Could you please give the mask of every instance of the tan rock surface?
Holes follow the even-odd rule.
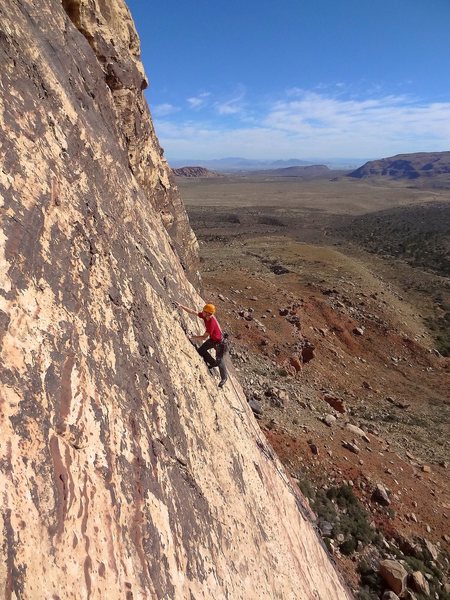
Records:
[[[407,572],[400,562],[393,560],[387,559],[382,561],[379,566],[379,572],[388,587],[394,592],[401,597],[405,590],[406,590]]]
[[[163,152],[156,136],[146,101],[142,93],[148,84],[140,58],[140,43],[128,8],[123,1],[111,1],[106,3],[100,0],[63,0],[62,3],[70,19],[92,48],[103,71],[105,80],[113,101],[112,106],[116,113],[116,124],[121,145],[127,152],[130,167],[148,198],[160,212],[165,226],[171,235],[174,247],[185,269],[193,281],[198,282],[197,255],[198,245],[194,234],[189,225],[188,218],[181,201],[171,170],[163,156]]]
[[[422,572],[418,571],[414,571],[410,576],[411,580],[411,587],[417,592],[426,596],[430,595],[430,590],[429,585]]]
[[[235,379],[219,391],[184,333],[199,326],[171,309],[172,297],[190,304],[202,303],[184,274],[195,271],[195,241],[183,211],[178,222],[175,215],[181,202],[169,179],[140,90],[145,79],[139,60],[139,45],[129,13],[122,2],[27,0],[9,0],[0,7],[2,30],[0,34],[1,217],[0,234],[0,358],[1,390],[0,435],[1,545],[4,557],[0,569],[0,594],[9,600],[92,599],[268,598],[333,600],[350,598],[308,520],[303,517],[302,500],[263,439]],[[187,252],[182,256],[183,240],[189,240]]]

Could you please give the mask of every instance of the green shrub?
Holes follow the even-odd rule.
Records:
[[[299,477],[299,486],[302,492],[309,500],[313,509],[319,520],[328,521],[332,526],[332,538],[340,534],[344,534],[344,540],[339,547],[341,552],[346,555],[350,555],[354,553],[360,541],[365,546],[370,543],[380,543],[380,535],[371,528],[368,514],[355,495],[352,488],[347,485],[332,487],[327,490],[320,489],[315,490],[308,480]]]
[[[373,592],[368,588],[362,588],[358,593],[358,597],[357,595],[358,600],[379,600],[379,596],[378,594]]]
[[[340,517],[340,521],[339,526],[335,528],[335,533],[341,533],[345,535],[346,539],[344,543],[352,539],[354,540],[354,544],[349,543],[345,545],[345,553],[351,554],[356,549],[358,540],[364,545],[366,545],[374,540],[375,536],[375,532],[370,526],[370,522],[367,513],[355,495],[351,487],[346,485],[335,488],[330,488],[327,493],[328,498],[335,500],[342,513]]]
[[[352,537],[350,537],[341,544],[340,544],[339,548],[343,555],[349,556],[355,552],[357,548],[357,542],[356,538]]]
[[[331,488],[326,491],[319,489],[315,493],[309,481],[301,480],[299,484],[302,491],[310,500],[313,509],[320,520],[328,521],[333,527],[332,532],[333,538],[342,533],[345,538],[340,547],[341,552],[346,555],[353,555],[360,541],[364,546],[376,539],[376,533],[370,526],[368,515],[355,495],[351,487],[346,485]]]
[[[310,500],[313,500],[315,497],[315,492],[310,482],[304,479],[300,479],[298,484],[302,493]]]
[[[368,593],[372,594],[372,596],[369,595],[368,598],[379,598],[379,595],[381,595],[383,588],[383,584],[382,580],[380,576],[369,564],[363,561],[358,565],[358,571],[360,578],[362,588],[368,590]]]

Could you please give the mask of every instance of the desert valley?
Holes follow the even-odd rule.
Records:
[[[177,182],[200,246],[203,296],[217,305],[219,318],[231,336],[230,361],[260,426],[289,473],[304,492],[316,516],[316,527],[359,598],[380,598],[385,585],[378,572],[382,559],[401,560],[409,572],[421,572],[424,583],[409,590],[410,598],[449,598],[448,567],[450,502],[449,469],[450,443],[449,348],[450,286],[449,271],[450,192],[443,181],[387,177],[349,177],[345,172],[289,170],[219,174],[178,170]]]

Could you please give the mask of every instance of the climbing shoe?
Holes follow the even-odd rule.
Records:
[[[219,388],[222,388],[224,386],[228,379],[228,377],[227,376],[222,379],[221,380],[218,385]]]

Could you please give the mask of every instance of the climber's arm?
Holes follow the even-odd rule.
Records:
[[[206,340],[209,336],[208,332],[206,330],[205,333],[202,335],[194,335],[190,337],[191,340],[195,340],[202,341]]]
[[[174,302],[174,305],[178,308],[180,308],[192,315],[198,316],[198,311],[185,306],[177,302]]]

